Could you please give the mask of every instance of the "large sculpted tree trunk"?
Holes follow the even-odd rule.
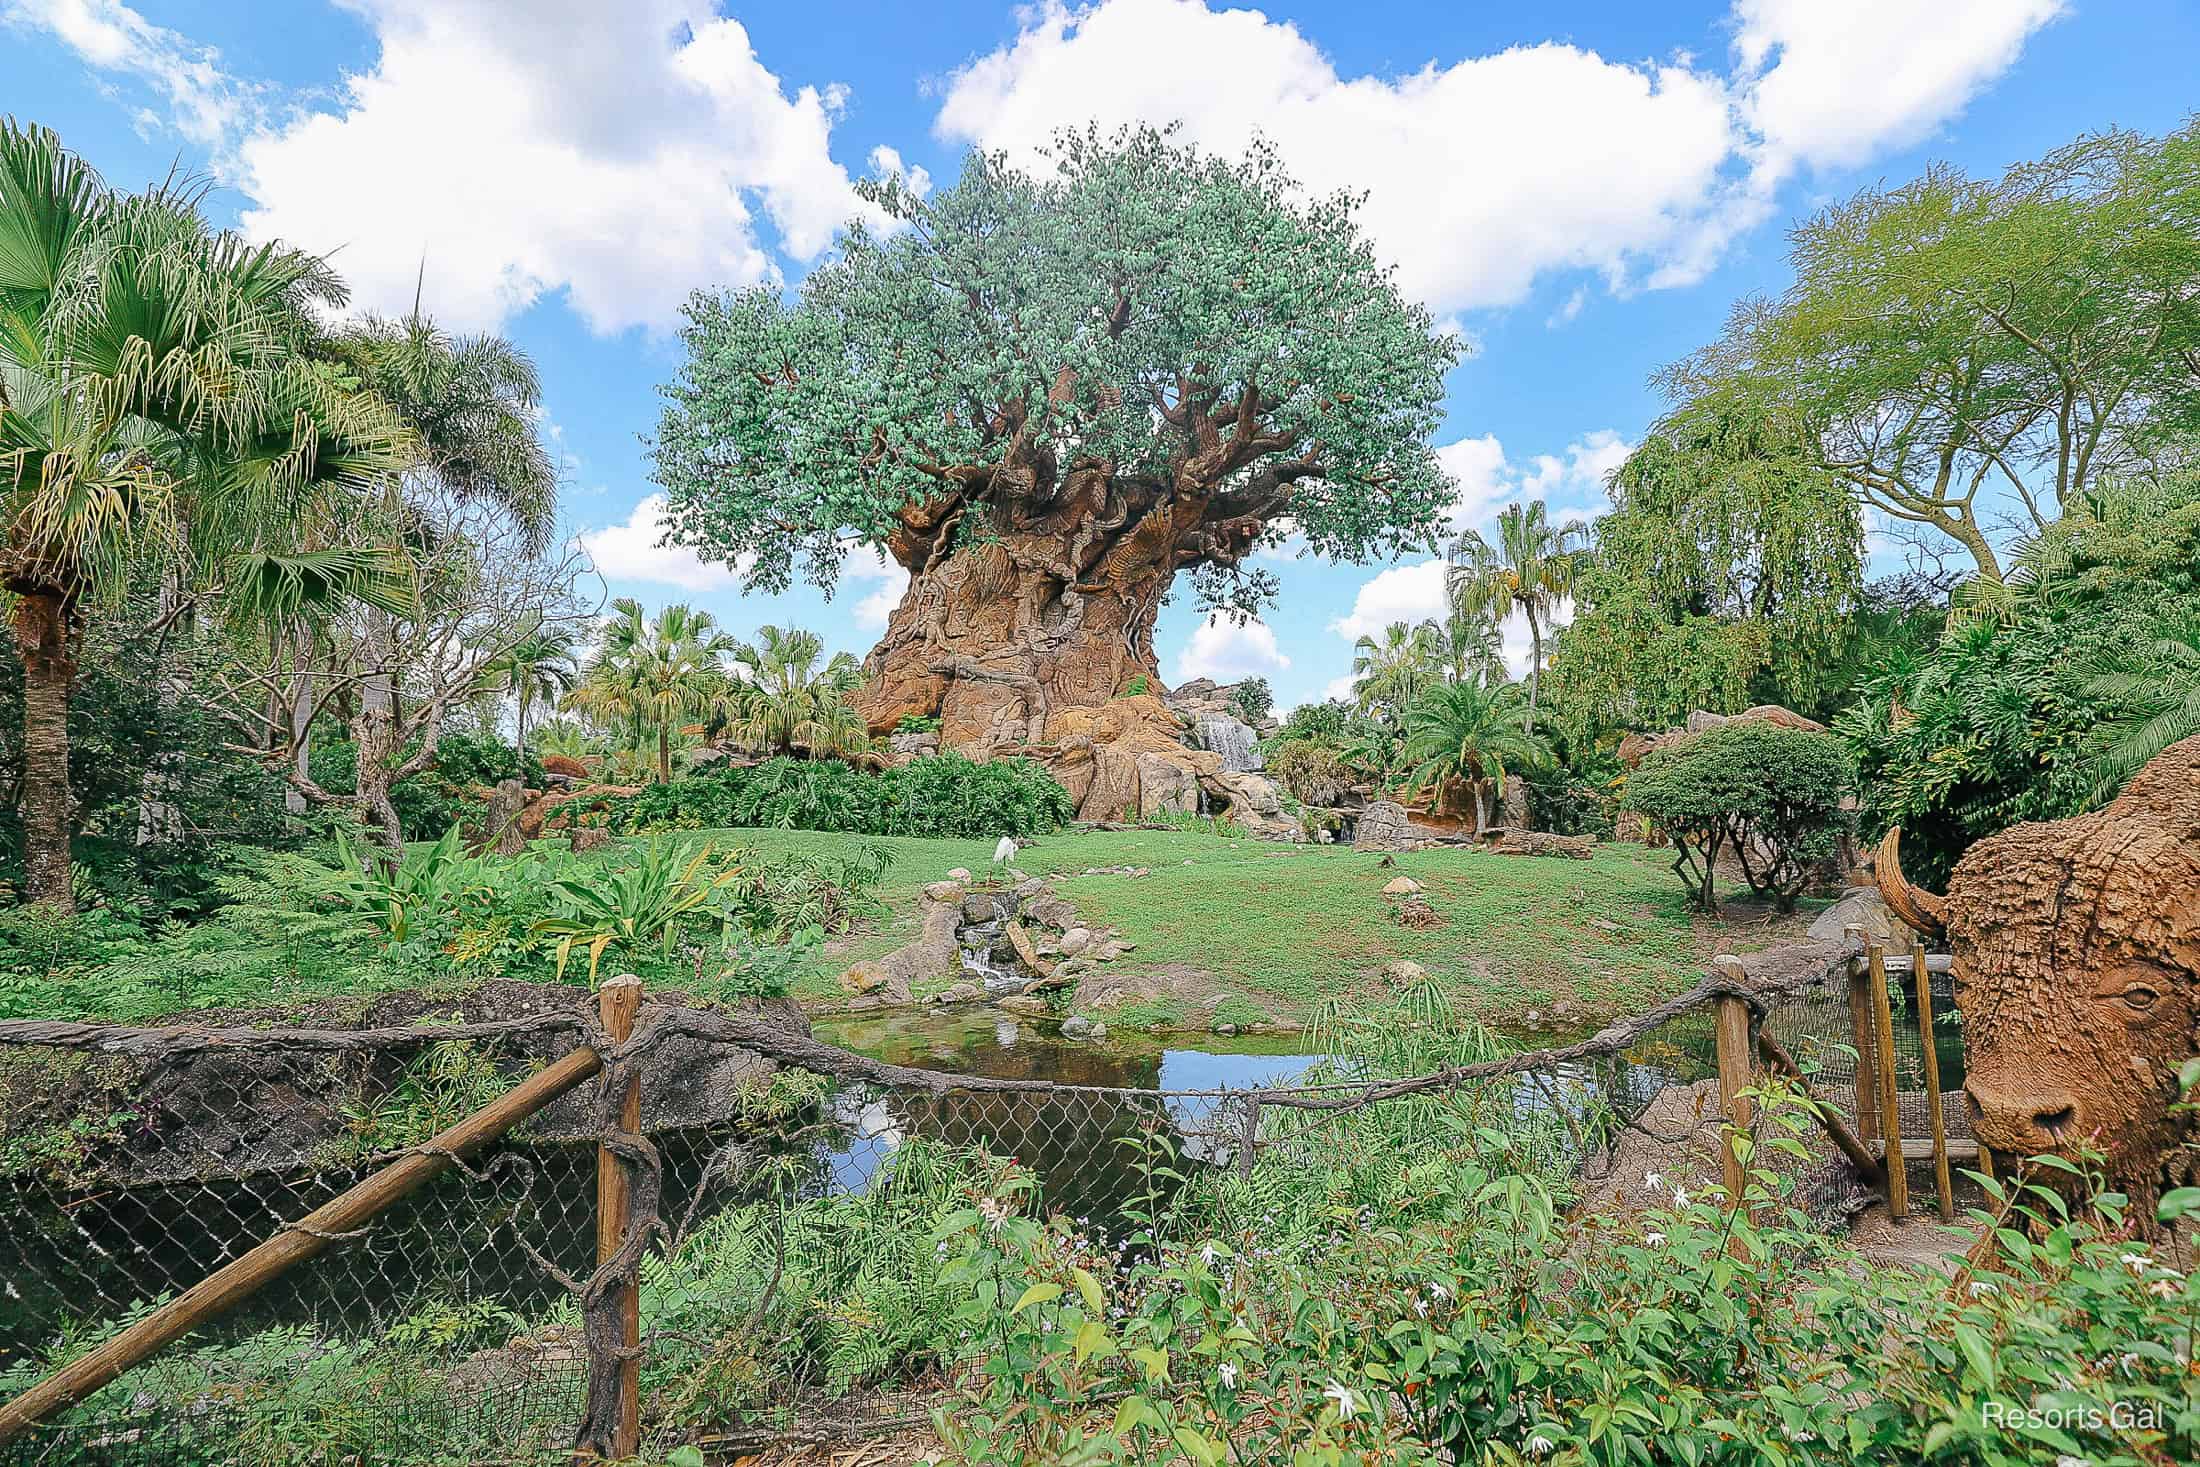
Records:
[[[1185,749],[1174,721],[1155,696],[1129,697],[1139,677],[1159,681],[1152,635],[1161,602],[1180,566],[1236,562],[1250,549],[1306,464],[1287,461],[1225,491],[1215,470],[1244,445],[1222,435],[1213,446],[1213,464],[1189,462],[1176,480],[1192,493],[1155,479],[1117,476],[1105,463],[1081,463],[1057,482],[1048,464],[1027,479],[1034,492],[972,503],[957,495],[905,510],[887,548],[911,572],[911,585],[866,664],[867,681],[853,701],[874,732],[888,732],[906,715],[938,715],[943,745],[981,757],[1023,751],[1048,761],[1090,820],[1154,814],[1157,800],[1193,798],[1208,757]],[[959,521],[969,513],[984,514],[984,535],[967,536]]]

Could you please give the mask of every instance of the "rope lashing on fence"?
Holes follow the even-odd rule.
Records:
[[[45,1047],[143,1059],[158,1059],[203,1052],[355,1052],[408,1048],[448,1041],[477,1041],[589,1029],[592,1017],[583,1008],[547,1010],[542,1014],[504,1020],[359,1029],[204,1027],[191,1025],[130,1026],[68,1021],[0,1020],[0,1045]]]

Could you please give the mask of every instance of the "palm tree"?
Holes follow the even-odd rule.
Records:
[[[613,601],[613,613],[604,624],[601,642],[566,701],[569,707],[611,725],[626,724],[639,736],[652,729],[656,735],[658,782],[670,782],[673,730],[683,719],[704,714],[725,696],[728,680],[720,659],[736,652],[740,644],[720,630],[712,614],[674,602],[647,619],[639,602],[624,596]]]
[[[140,566],[218,582],[236,556],[289,554],[319,495],[365,488],[400,464],[406,434],[381,404],[340,384],[306,357],[312,306],[341,304],[343,287],[319,259],[278,245],[255,247],[206,225],[195,187],[172,181],[135,196],[117,196],[50,131],[0,118],[0,525],[0,581],[11,594],[10,628],[24,663],[24,885],[31,900],[63,911],[73,907],[68,719],[79,643],[94,611],[115,601]]]
[[[726,722],[742,740],[780,754],[800,749],[812,758],[849,752],[867,742],[867,728],[844,698],[862,683],[860,664],[849,652],[837,653],[818,668],[824,645],[816,633],[803,629],[761,625],[756,643],[737,643],[732,654],[739,676],[730,688],[724,711]]]
[[[561,627],[537,628],[494,660],[487,669],[497,690],[514,694],[517,704],[516,747],[523,761],[527,750],[528,716],[531,704],[538,699],[552,703],[573,689],[579,676],[579,639],[571,629]]]
[[[1456,682],[1474,680],[1495,683],[1507,680],[1503,658],[1501,631],[1497,620],[1485,612],[1472,616],[1455,610],[1440,623],[1432,617],[1420,626],[1444,681]]]
[[[549,544],[555,516],[556,473],[534,427],[541,393],[534,365],[516,346],[496,336],[451,338],[422,313],[418,296],[411,313],[396,321],[372,316],[340,333],[331,344],[340,360],[409,428],[415,451],[401,473],[385,480],[384,517],[412,538],[428,532],[428,517],[407,501],[408,493],[435,491],[510,514],[530,554]],[[397,693],[401,680],[395,620],[389,613],[371,608],[365,621],[365,672],[352,730],[357,749],[356,800],[378,826],[385,861],[402,859],[402,836],[390,789],[399,781],[419,772],[432,756],[432,739],[408,756],[400,746]]]
[[[1530,631],[1531,660],[1522,715],[1524,729],[1531,729],[1538,701],[1543,653],[1543,630],[1558,603],[1571,595],[1586,552],[1573,547],[1587,536],[1587,527],[1577,522],[1553,528],[1543,501],[1510,504],[1498,517],[1495,545],[1468,529],[1454,544],[1446,586],[1456,612],[1465,616],[1484,616],[1500,624],[1516,610],[1524,615]]]
[[[1428,624],[1414,626],[1402,621],[1389,624],[1380,639],[1363,634],[1355,644],[1353,691],[1363,710],[1387,714],[1395,722],[1438,674],[1438,652]]]
[[[1406,754],[1415,764],[1405,786],[1410,794],[1434,786],[1439,807],[1450,785],[1464,784],[1474,802],[1475,832],[1485,830],[1490,801],[1502,799],[1508,772],[1548,764],[1552,750],[1542,737],[1520,723],[1526,701],[1520,683],[1445,682],[1428,690],[1406,713]]]

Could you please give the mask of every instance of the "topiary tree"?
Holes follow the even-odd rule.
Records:
[[[1781,911],[1793,911],[1814,862],[1832,851],[1846,819],[1840,805],[1854,782],[1855,766],[1845,744],[1834,734],[1786,727],[1755,719],[1739,720],[1658,745],[1627,783],[1625,805],[1649,818],[1673,841],[1677,851],[1674,866],[1699,910],[1716,912],[1715,870],[1721,856],[1731,852],[1754,894],[1774,901]]]
[[[773,287],[694,297],[683,336],[688,354],[653,448],[672,540],[744,570],[750,587],[777,592],[800,576],[830,590],[851,546],[873,547],[910,571],[910,585],[868,661],[856,707],[877,734],[909,716],[939,715],[948,747],[1039,741],[1054,710],[1099,707],[1138,682],[1158,683],[1154,620],[1179,571],[1190,571],[1202,607],[1249,615],[1274,595],[1274,576],[1246,564],[1283,518],[1318,553],[1358,560],[1428,543],[1453,492],[1428,443],[1458,346],[1376,261],[1349,196],[1305,200],[1265,145],[1234,162],[1208,157],[1145,128],[1059,136],[1051,176],[1032,177],[998,155],[972,154],[956,187],[922,199],[896,180],[863,184],[866,198],[903,227],[882,238],[856,222],[791,304]]]

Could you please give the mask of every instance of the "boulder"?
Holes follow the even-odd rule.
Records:
[[[1361,813],[1357,821],[1353,846],[1355,850],[1396,852],[1412,849],[1412,840],[1407,812],[1401,804],[1387,799],[1371,802]]]
[[[1082,927],[1072,927],[1063,934],[1057,946],[1065,956],[1075,956],[1083,952],[1092,944],[1093,934],[1089,929]]]
[[[1198,813],[1201,786],[1198,774],[1182,761],[1168,754],[1156,751],[1137,754],[1135,764],[1138,786],[1138,815],[1147,821],[1169,813]]]
[[[960,905],[964,894],[961,883],[943,880],[928,884],[924,889],[925,898],[933,902]]]
[[[1382,895],[1393,897],[1411,895],[1423,891],[1422,884],[1410,877],[1402,875],[1394,878],[1382,888]]]
[[[609,830],[601,826],[578,826],[571,829],[569,841],[572,852],[578,854],[605,848],[611,844],[612,838]]]
[[[983,996],[981,986],[974,982],[965,981],[954,984],[932,996],[932,1001],[936,1003],[955,1003],[976,1001]]]
[[[888,749],[891,754],[907,759],[938,753],[940,742],[938,731],[894,733],[888,737]]]
[[[999,907],[991,893],[973,892],[963,896],[960,906],[963,918],[967,923],[984,923],[993,921],[1002,916]]]
[[[997,999],[995,1006],[1003,1011],[1026,1017],[1042,1017],[1050,1012],[1048,1004],[1042,999],[1031,995],[1018,993]]]
[[[528,802],[528,790],[519,778],[500,780],[489,798],[484,816],[485,850],[502,856],[516,856],[524,849],[526,838],[520,826],[521,813]]]
[[[1858,887],[1847,890],[1842,897],[1812,922],[1807,934],[1810,940],[1839,943],[1849,925],[1860,926],[1870,936],[1884,941],[1907,940],[1906,931],[1888,909],[1878,890],[1871,887]]]
[[[591,775],[588,766],[578,759],[568,756],[553,753],[540,756],[539,762],[547,774],[563,776],[570,779],[585,780]]]
[[[1527,830],[1531,824],[1530,798],[1526,780],[1514,778],[1506,781],[1504,792],[1499,802],[1499,823],[1514,830]]]
[[[1062,1038],[1075,1041],[1091,1041],[1106,1037],[1106,1026],[1076,1015],[1063,1021],[1060,1031]]]
[[[959,867],[951,869],[946,875],[948,881],[966,885],[972,881],[973,877],[969,869]]]
[[[1117,697],[1102,705],[1061,707],[1048,717],[1044,738],[1055,749],[1048,766],[1078,803],[1078,819],[1089,822],[1138,817],[1143,808],[1141,756],[1156,755],[1160,761],[1143,766],[1173,787],[1176,776],[1158,774],[1163,764],[1198,776],[1221,768],[1220,756],[1184,745],[1181,721],[1157,697],[1150,693]]]
[[[1412,960],[1400,958],[1386,963],[1380,971],[1381,980],[1390,988],[1402,990],[1416,986],[1428,980],[1427,970]]]

